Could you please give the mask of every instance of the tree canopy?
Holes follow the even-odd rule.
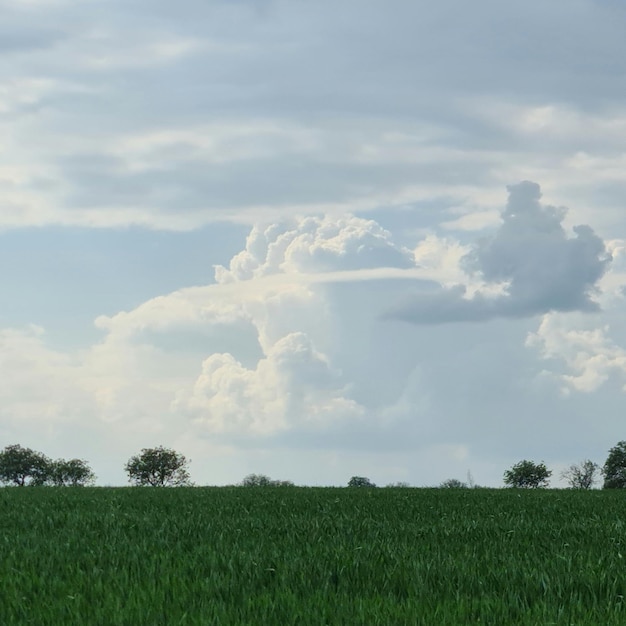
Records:
[[[285,487],[294,486],[293,481],[283,480],[276,480],[272,479],[268,476],[261,474],[249,474],[242,481],[241,485],[245,487]]]
[[[626,488],[626,441],[620,441],[615,446],[610,449],[605,463],[602,469],[602,473],[604,477],[604,481],[603,488],[607,489]]]
[[[49,481],[56,486],[84,486],[93,484],[95,480],[95,475],[85,460],[75,459],[67,460],[63,459],[59,459],[50,463],[49,474]]]
[[[188,469],[188,462],[185,456],[173,450],[160,446],[156,448],[144,448],[139,455],[131,457],[124,467],[129,477],[129,481],[138,486],[152,486],[156,487],[175,486],[186,486],[191,484]]]
[[[41,485],[45,484],[49,476],[50,460],[44,455],[29,448],[24,448],[18,444],[6,446],[0,453],[0,481],[6,484],[12,484],[17,486],[36,485]]]
[[[79,459],[64,460],[60,459],[53,461],[43,454],[16,444],[5,447],[0,454],[0,482],[20,486],[40,486],[44,485],[67,486],[80,486],[92,484],[96,477],[86,461]]]
[[[348,487],[360,487],[373,488],[377,486],[369,478],[360,476],[352,476],[348,483]]]
[[[522,460],[504,472],[504,482],[508,487],[525,488],[542,488],[549,486],[549,479],[552,473],[543,462],[537,463],[527,460]]]

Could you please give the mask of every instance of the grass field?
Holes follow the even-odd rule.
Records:
[[[349,625],[574,624],[582,626],[626,624],[626,493],[620,492],[406,489],[257,488],[0,488],[0,624],[46,626],[239,625],[342,624]]]

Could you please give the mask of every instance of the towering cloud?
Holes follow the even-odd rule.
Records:
[[[307,217],[264,227],[254,227],[247,239],[245,249],[233,257],[228,268],[218,265],[215,270],[216,284],[207,290],[232,289],[242,298],[241,313],[256,331],[258,344],[263,354],[256,364],[244,364],[231,352],[214,352],[203,361],[201,372],[191,390],[179,394],[175,407],[185,411],[204,432],[232,436],[268,436],[295,430],[310,432],[344,426],[363,416],[366,410],[350,396],[346,379],[324,348],[330,346],[334,320],[330,320],[328,294],[302,280],[302,274],[322,274],[383,268],[409,268],[415,266],[414,253],[395,244],[390,233],[375,222],[349,215],[340,217]],[[275,282],[273,276],[281,274],[286,280]],[[253,285],[262,290],[255,298]]]
[[[274,225],[264,228],[255,225],[247,239],[246,249],[231,259],[229,270],[221,266],[216,266],[216,280],[221,283],[256,278],[275,273],[316,272],[363,269],[386,267],[406,268],[414,266],[414,257],[410,251],[395,244],[390,233],[374,221],[349,215],[337,218],[329,216],[304,218],[300,220]]]

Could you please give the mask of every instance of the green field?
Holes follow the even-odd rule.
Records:
[[[492,490],[297,488],[42,488],[0,488],[0,624],[48,626],[234,625],[344,624],[348,625],[575,624],[580,626],[626,624],[626,493],[618,491]]]

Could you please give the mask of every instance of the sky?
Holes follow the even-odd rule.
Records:
[[[452,478],[501,487],[503,472],[521,459],[546,462],[558,487],[563,469],[588,458],[602,465],[610,448],[626,437],[626,38],[626,4],[613,0],[496,1],[338,0],[0,0],[0,446],[18,443],[51,456],[87,459],[102,485],[126,485],[124,463],[143,448],[165,445],[186,455],[196,485],[235,484],[252,472],[305,485],[345,485],[354,474],[377,482],[432,486]]]

